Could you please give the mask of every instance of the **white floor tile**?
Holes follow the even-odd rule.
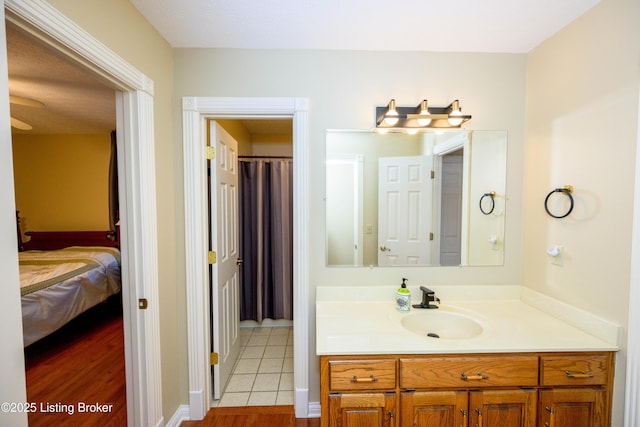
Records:
[[[294,404],[293,393],[292,391],[279,391],[278,393],[277,391],[276,405],[292,405]]]
[[[239,334],[241,337],[244,336],[249,336],[253,333],[253,329],[255,328],[240,328]]]
[[[269,338],[267,346],[286,346],[287,344],[288,337],[283,335],[271,335]]]
[[[264,346],[268,343],[269,335],[257,335],[254,333],[249,340],[247,344],[247,346]]]
[[[247,406],[250,394],[250,392],[241,392],[237,393],[231,392],[225,392],[219,402],[217,407]]]
[[[290,358],[291,358],[295,355],[294,354],[293,346],[287,346],[285,352],[285,357]]]
[[[267,346],[263,355],[263,358],[284,358],[285,354],[285,346]]]
[[[272,328],[268,327],[257,327],[259,328],[254,328],[253,335],[254,336],[268,336],[271,334]]]
[[[270,373],[266,374],[257,374],[253,386],[252,391],[277,391],[279,386],[280,377],[280,373]]]
[[[293,373],[294,371],[293,367],[294,367],[293,359],[292,357],[290,358],[285,358],[284,361],[282,369],[283,374],[284,373]]]
[[[248,346],[243,349],[241,356],[241,359],[261,359],[263,356],[265,350],[265,346]]]
[[[245,327],[240,329],[241,350],[240,357],[237,361],[222,399],[214,402],[214,406],[280,405],[290,405],[294,404],[293,387],[293,328],[289,326],[274,326],[272,327]]]
[[[258,373],[282,373],[284,359],[279,359],[262,359],[259,366]]]
[[[251,391],[254,383],[256,379],[256,374],[233,374],[225,390],[225,393],[230,392],[238,392]]]
[[[287,390],[293,391],[293,373],[282,373],[281,375],[280,382],[278,390],[280,391]]]
[[[248,404],[250,406],[257,405],[255,406],[264,405],[276,405],[277,392],[252,392],[249,397]]]
[[[259,369],[261,359],[239,359],[234,369],[233,374],[254,374],[258,373],[258,367]]]

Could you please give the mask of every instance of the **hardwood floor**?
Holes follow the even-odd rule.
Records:
[[[126,426],[126,404],[123,326],[120,300],[116,298],[84,313],[53,334],[33,344],[25,349],[27,392],[27,400],[36,404],[36,411],[28,415],[29,427],[50,426],[111,426],[115,427]]]
[[[291,427],[316,427],[320,426],[320,418],[304,419],[295,419],[294,406],[248,406],[246,407],[230,407],[212,408],[202,421],[186,421],[181,423],[181,427]]]

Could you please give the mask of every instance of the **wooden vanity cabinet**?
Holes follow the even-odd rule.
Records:
[[[600,354],[544,355],[540,357],[540,394],[539,417],[541,426],[572,427],[605,427],[610,425],[611,389],[613,383],[614,359],[611,353]]]
[[[369,356],[365,357],[355,357],[344,356],[333,358],[322,356],[321,361],[321,426],[326,427],[344,427],[349,426],[360,427],[396,427],[397,401],[397,358]]]
[[[443,427],[476,426],[535,427],[536,413],[536,404],[538,377],[538,357],[534,355],[513,355],[481,356],[470,355],[466,356],[455,356],[400,358],[400,388],[415,390],[429,388],[463,389],[455,391],[403,391],[401,397],[400,427],[427,426]]]
[[[400,427],[412,427],[417,426],[440,427],[494,426],[535,427],[536,413],[536,401],[537,391],[533,389],[510,389],[506,390],[440,391],[402,391],[401,396]]]
[[[605,388],[558,388],[556,389],[542,389],[540,392],[540,405],[539,409],[540,426],[561,427],[598,427],[609,426],[609,419],[607,409],[605,392]]]
[[[333,393],[329,394],[328,399],[329,415],[328,413],[328,425],[332,427],[354,426],[355,427],[396,427],[396,392],[381,392],[379,393]],[[326,425],[323,420],[323,425]]]
[[[400,422],[399,427],[427,426],[440,427],[458,427],[467,425],[468,409],[468,395],[466,391],[401,391],[400,418]]]
[[[466,355],[423,355],[321,356],[321,426],[473,427],[610,427],[614,360],[614,352],[591,352],[587,353],[545,353]]]

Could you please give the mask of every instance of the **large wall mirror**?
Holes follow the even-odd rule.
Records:
[[[420,132],[412,135],[405,133],[386,133],[352,130],[328,130],[326,134],[326,257],[328,266],[432,266],[503,265],[504,249],[507,131],[472,131],[458,130]]]

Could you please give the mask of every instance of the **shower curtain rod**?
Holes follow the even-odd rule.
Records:
[[[293,157],[291,156],[239,156],[238,159],[286,159],[293,159]]]

